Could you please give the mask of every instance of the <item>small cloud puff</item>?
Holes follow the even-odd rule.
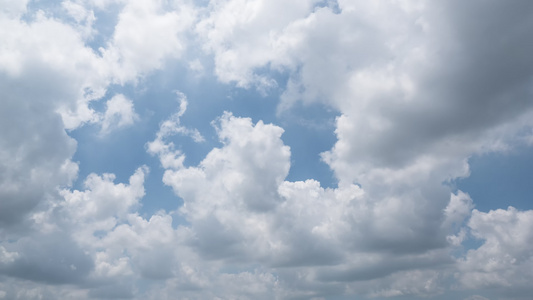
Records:
[[[101,134],[106,134],[115,129],[126,127],[131,125],[138,119],[138,115],[134,112],[134,106],[132,101],[121,94],[118,94],[106,102],[106,110],[101,119]]]

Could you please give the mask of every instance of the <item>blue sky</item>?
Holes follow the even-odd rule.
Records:
[[[533,8],[529,1],[501,2],[350,1],[180,0],[118,0],[12,1],[0,1],[0,231],[0,299],[456,299],[469,300],[528,299],[533,292],[533,208],[531,204],[533,167],[533,59],[529,33],[533,28]]]

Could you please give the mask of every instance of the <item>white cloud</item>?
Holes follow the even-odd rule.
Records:
[[[200,20],[197,26],[197,32],[203,41],[205,50],[214,54],[215,64],[215,73],[222,82],[235,82],[238,86],[245,87],[253,85],[263,88],[267,88],[277,84],[270,77],[255,73],[254,69],[261,68],[270,63],[275,67],[281,65],[280,59],[284,63],[290,61],[290,57],[287,57],[287,50],[293,42],[291,37],[286,37],[284,30],[293,23],[308,16],[312,11],[315,1],[295,1],[288,3],[284,1],[269,1],[259,0],[251,1],[233,0],[231,1],[211,1],[206,13],[207,17]],[[280,5],[284,9],[279,9]]]
[[[463,227],[463,223],[470,215],[474,206],[473,202],[469,195],[461,191],[458,191],[457,194],[452,194],[450,201],[444,210],[445,220],[444,225],[449,228],[459,229],[459,228]]]
[[[3,0],[1,1],[0,2],[0,14],[4,14],[10,17],[18,17],[22,14],[26,12],[26,8],[29,1],[29,0],[14,1],[10,0]]]
[[[260,210],[271,209],[277,200],[276,191],[278,186],[287,174],[289,167],[289,148],[283,145],[279,138],[284,130],[280,128],[260,121],[257,125],[253,126],[250,119],[233,117],[230,113],[226,113],[219,119],[220,125],[217,129],[220,139],[226,146],[222,148],[212,150],[208,156],[202,161],[200,168],[189,168],[166,171],[163,180],[167,184],[173,187],[178,194],[194,193],[199,192],[200,194],[193,198],[191,202],[185,204],[184,209],[193,219],[197,216],[203,216],[214,204],[211,193],[216,191],[196,191],[197,187],[203,186],[202,181],[209,180],[214,184],[213,189],[220,189],[221,195],[228,194],[237,198],[224,199],[224,197],[217,197],[221,205],[226,201],[230,201],[237,206],[243,205],[243,209]],[[255,184],[261,182],[260,186]],[[189,197],[183,196],[186,200]]]
[[[11,89],[15,87],[33,86],[31,90],[19,90],[17,96],[26,101],[45,101],[50,111],[61,111],[66,128],[75,128],[80,124],[94,119],[94,112],[87,107],[87,102],[102,97],[108,83],[107,68],[100,58],[89,48],[85,47],[84,41],[80,33],[73,28],[52,18],[47,18],[43,12],[37,12],[32,21],[28,23],[15,19],[1,18],[2,27],[11,29],[2,32],[4,43],[0,56],[0,68],[9,79],[15,81],[18,85],[10,85]]]
[[[125,218],[128,213],[139,204],[139,201],[145,194],[143,185],[145,176],[148,171],[147,167],[138,168],[130,178],[128,186],[121,183],[117,184],[113,183],[115,176],[114,174],[104,174],[101,176],[94,174],[89,174],[84,183],[87,191],[69,190],[62,190],[60,193],[65,200],[60,206],[67,210],[69,216],[73,221],[78,222],[83,226],[87,226],[89,223],[116,217]]]
[[[277,18],[268,18],[277,2],[250,1],[244,4],[238,1],[221,1],[209,7],[209,17],[199,23],[198,30],[205,39],[205,46],[215,54],[215,69],[221,81],[247,86],[263,75],[257,69],[289,70],[290,78],[279,109],[286,109],[295,101],[313,102],[322,101],[340,111],[336,132],[338,141],[333,149],[325,154],[325,158],[335,171],[338,179],[349,183],[366,181],[360,176],[407,176],[432,173],[438,186],[441,181],[467,175],[466,160],[473,152],[501,150],[502,136],[512,137],[524,127],[531,127],[532,123],[523,121],[532,109],[516,110],[524,105],[518,100],[500,110],[495,109],[508,97],[528,93],[526,75],[515,91],[513,81],[502,79],[497,85],[489,82],[496,79],[487,74],[498,74],[504,66],[490,56],[498,56],[506,50],[502,46],[487,54],[486,76],[475,76],[476,69],[468,65],[454,63],[458,58],[475,63],[479,60],[476,44],[464,37],[461,28],[447,25],[454,19],[450,5],[428,5],[423,2],[406,3],[401,1],[391,1],[378,4],[361,1],[338,1],[340,13],[331,8],[313,8],[313,2],[297,2]],[[484,81],[495,90],[491,94],[483,92],[473,86],[462,89],[463,82],[457,78],[475,78],[480,84]],[[490,9],[479,14],[484,18],[472,29],[481,31],[496,22]],[[518,17],[514,22],[519,25],[528,17],[515,6]],[[515,48],[522,48],[522,39],[512,38]],[[487,98],[487,106],[481,105],[482,111],[474,104]],[[494,113],[503,117],[488,118]],[[517,61],[507,61],[509,66]],[[500,29],[504,31],[513,25]],[[440,10],[447,14],[436,13]],[[518,68],[515,72],[520,77]]]
[[[158,280],[174,276],[177,271],[180,243],[178,233],[172,226],[172,217],[162,212],[145,219],[134,212],[138,207],[140,199],[144,196],[144,178],[148,171],[146,167],[141,167],[129,178],[129,184],[114,183],[114,174],[90,174],[85,181],[86,191],[62,190],[60,194],[64,199],[46,202],[48,209],[34,214],[35,228],[23,237],[13,236],[10,241],[2,241],[0,247],[0,274],[26,279],[42,284],[35,287],[36,296],[49,293],[52,299],[61,298],[65,290],[48,289],[47,284],[57,284],[72,283],[87,287],[73,294],[84,299],[88,296],[107,295],[113,297],[123,296],[135,292],[131,288],[137,281],[145,278]],[[15,296],[8,290],[8,294],[13,298],[25,298],[22,294]],[[27,290],[34,284],[28,283],[23,289]],[[65,298],[76,299],[75,295]]]
[[[119,295],[139,277],[160,278],[171,276],[173,271],[169,261],[175,258],[171,239],[157,241],[164,229],[173,231],[170,216],[162,214],[146,221],[133,213],[144,194],[143,183],[147,168],[140,168],[130,179],[129,184],[114,183],[114,174],[89,175],[85,182],[86,191],[69,190],[70,185],[77,175],[78,165],[70,160],[76,149],[76,142],[66,134],[65,129],[75,129],[88,122],[101,122],[102,133],[132,124],[137,117],[131,101],[119,93],[106,103],[106,110],[100,114],[89,107],[90,101],[100,100],[105,94],[110,83],[132,81],[161,66],[165,59],[178,56],[184,48],[178,36],[194,16],[185,6],[180,8],[181,15],[162,12],[163,3],[136,2],[125,5],[114,34],[103,56],[89,48],[85,43],[93,37],[95,17],[91,5],[80,1],[63,1],[62,6],[75,23],[70,25],[48,12],[32,11],[25,22],[19,19],[27,4],[19,0],[17,8],[10,3],[4,5],[0,18],[1,28],[8,28],[0,33],[3,43],[0,49],[0,84],[5,95],[0,111],[2,128],[11,128],[0,133],[0,195],[2,202],[0,213],[1,243],[0,286],[8,299],[81,299],[90,296]],[[21,235],[11,228],[24,221],[25,234]],[[79,286],[56,290],[54,284],[71,283]],[[135,238],[128,244],[119,245],[127,236],[129,229]],[[108,288],[103,287],[102,280],[108,281]],[[25,283],[12,278],[30,280]],[[112,51],[117,57],[108,56]],[[4,278],[11,278],[5,285]],[[154,240],[145,245],[149,238]]]
[[[136,119],[138,119],[138,115],[134,112],[133,103],[132,101],[121,94],[117,94],[110,99],[106,103],[106,108],[105,112],[102,117],[101,126],[101,133],[105,134],[115,128],[120,128],[128,126],[133,124]]]
[[[127,2],[118,17],[118,22],[115,27],[112,39],[108,46],[100,49],[104,58],[110,65],[116,82],[121,83],[137,80],[137,76],[143,76],[155,69],[161,69],[167,59],[180,57],[186,46],[185,31],[189,29],[195,19],[196,13],[192,7],[186,3],[179,1],[173,4],[162,1],[137,0]]]
[[[510,206],[507,210],[500,209],[490,211],[486,213],[474,210],[468,225],[474,237],[484,242],[479,248],[469,250],[464,259],[459,260],[459,271],[456,275],[462,286],[469,288],[476,288],[481,289],[490,287],[513,293],[526,299],[529,294],[529,286],[533,276],[533,258],[531,254],[533,250],[533,210],[520,211]]]
[[[78,31],[82,34],[85,39],[91,39],[97,31],[93,27],[93,25],[96,20],[96,18],[93,11],[89,9],[78,3],[70,1],[63,1],[61,4],[66,11],[76,22],[78,26]]]
[[[146,167],[141,167],[130,177],[129,185],[113,183],[114,174],[106,174],[99,176],[93,174],[89,175],[85,182],[87,191],[77,191],[63,190],[59,193],[64,199],[50,199],[45,202],[47,209],[33,214],[34,227],[23,236],[12,236],[10,240],[3,241],[2,251],[3,263],[0,267],[0,273],[35,281],[54,284],[69,283],[80,283],[92,277],[101,277],[108,274],[102,272],[93,274],[94,270],[100,270],[103,264],[112,265],[116,262],[112,259],[122,262],[121,258],[110,257],[111,262],[101,260],[100,252],[102,248],[99,232],[105,235],[112,230],[121,222],[128,220],[130,211],[137,206],[139,201],[144,195],[144,176],[147,171]],[[113,248],[107,246],[108,252]],[[125,272],[119,276],[126,276]]]
[[[10,128],[0,133],[0,168],[1,172],[0,193],[4,206],[0,213],[0,224],[17,223],[23,220],[26,214],[45,199],[57,196],[56,190],[57,186],[69,186],[77,175],[78,165],[70,160],[76,149],[76,141],[66,134],[65,128],[74,128],[87,121],[94,120],[95,112],[87,107],[88,102],[102,96],[105,91],[107,83],[106,71],[99,58],[90,49],[85,47],[83,39],[77,31],[55,19],[46,17],[43,12],[38,12],[32,21],[25,22],[14,18],[0,17],[1,28],[10,28],[0,33],[4,42],[0,52],[0,84],[5,94],[0,109],[2,128]]]
[[[317,181],[295,182],[283,181],[289,169],[289,149],[281,142],[282,129],[270,124],[266,125],[259,121],[255,126],[248,118],[238,118],[226,113],[220,120],[217,130],[224,147],[213,149],[197,167],[166,169],[163,179],[185,201],[181,211],[190,223],[188,243],[201,257],[231,262],[251,263],[258,261],[272,268],[282,267],[301,268],[310,275],[297,280],[298,284],[309,283],[331,286],[338,282],[355,282],[373,279],[377,280],[357,293],[367,294],[377,293],[373,288],[380,287],[380,282],[376,279],[400,272],[390,284],[401,281],[405,273],[418,274],[409,270],[430,266],[445,265],[453,262],[448,254],[446,236],[459,230],[452,225],[463,221],[471,209],[470,199],[463,194],[454,195],[447,209],[423,209],[416,206],[414,200],[389,198],[378,201],[367,196],[364,190],[354,185],[340,187],[336,189],[323,189]],[[439,284],[426,282],[424,286],[401,291],[402,295],[427,295],[443,292]],[[415,194],[407,194],[411,197],[421,197]],[[321,293],[320,289],[315,291],[317,296]],[[424,198],[413,198],[420,202]],[[413,279],[412,284],[421,280]]]

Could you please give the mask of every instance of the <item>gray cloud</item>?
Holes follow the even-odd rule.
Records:
[[[24,238],[18,241],[15,247],[17,253],[20,253],[16,259],[2,268],[4,274],[30,280],[53,284],[78,283],[82,281],[94,267],[93,260],[73,241],[67,236],[60,234],[49,234],[51,235],[36,236],[29,238]]]
[[[4,75],[0,80],[0,88],[3,92],[2,105],[0,112],[0,126],[5,129],[0,133],[1,156],[0,161],[0,199],[0,226],[17,222],[48,195],[53,194],[56,185],[68,185],[77,172],[77,165],[69,161],[76,148],[76,142],[65,133],[60,115],[56,114],[50,104],[54,102],[56,97],[62,97],[61,93],[54,92],[50,93],[48,84],[44,82],[33,85],[32,81],[14,80]],[[43,74],[43,78],[50,80],[50,76]]]

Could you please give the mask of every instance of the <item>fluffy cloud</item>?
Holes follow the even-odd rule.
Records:
[[[519,211],[510,206],[507,210],[499,209],[486,213],[474,210],[468,225],[474,237],[483,241],[482,245],[476,249],[469,250],[464,259],[460,260],[459,268],[461,272],[456,275],[463,286],[470,288],[496,288],[505,294],[507,293],[525,299],[529,296],[530,289],[529,284],[533,276],[532,269],[533,259],[531,255],[533,235],[532,236],[533,223],[532,219],[533,211]]]
[[[60,194],[64,200],[49,199],[46,203],[49,208],[45,211],[37,212],[32,215],[34,222],[34,228],[24,237],[18,238],[12,237],[13,242],[5,241],[2,247],[2,271],[7,274],[28,279],[53,283],[60,283],[77,282],[87,276],[94,267],[94,261],[89,255],[88,250],[95,246],[98,239],[94,234],[98,231],[107,231],[113,229],[121,219],[125,219],[128,213],[144,195],[143,185],[146,168],[140,168],[130,179],[130,185],[113,184],[114,174],[105,174],[101,177],[94,174],[89,175],[85,183],[88,191],[76,191],[62,190]]]
[[[526,297],[531,294],[532,266],[532,212],[511,208],[482,212],[474,209],[474,199],[462,191],[452,191],[450,181],[469,175],[468,158],[475,154],[508,149],[527,139],[533,125],[531,99],[532,44],[526,42],[532,26],[530,1],[428,3],[421,1],[271,1],[213,0],[203,6],[186,1],[71,1],[62,1],[61,12],[30,10],[29,1],[0,1],[0,28],[10,28],[0,32],[0,89],[2,93],[0,111],[0,197],[0,299],[82,299],[86,298],[193,299],[229,298],[242,299],[362,297],[427,297],[445,293],[450,289],[468,290],[467,296],[481,289],[493,289],[501,299]],[[291,150],[282,140],[284,128],[227,112],[213,122],[219,142],[197,166],[184,166],[185,153],[169,139],[176,134],[190,136],[196,142],[210,140],[181,122],[189,103],[185,95],[177,91],[179,110],[160,124],[154,140],[146,144],[147,153],[157,156],[164,170],[163,181],[184,203],[177,211],[143,216],[141,206],[148,167],[139,167],[125,183],[117,183],[115,174],[88,174],[81,190],[71,187],[78,173],[78,163],[72,161],[77,142],[68,134],[87,123],[99,123],[103,135],[140,119],[134,108],[135,98],[116,93],[99,112],[92,103],[104,99],[113,85],[137,87],[156,70],[164,69],[170,60],[193,57],[184,65],[203,76],[213,70],[220,82],[267,92],[276,84],[284,89],[278,105],[278,120],[299,101],[307,106],[318,102],[337,111],[334,147],[321,155],[338,181],[337,187],[325,188],[317,180],[287,181],[291,165]],[[117,9],[109,36],[101,36],[99,18]],[[478,239],[482,245],[462,251],[467,239]],[[99,35],[98,50],[88,45]]]
[[[112,39],[107,47],[100,49],[105,60],[110,64],[115,81],[122,83],[137,79],[139,75],[145,75],[151,71],[162,67],[166,59],[179,57],[185,48],[185,32],[191,25],[195,18],[196,13],[192,7],[183,2],[138,0],[126,2],[118,17],[118,22],[115,27]]]
[[[164,213],[157,214],[148,219],[144,219],[134,212],[145,193],[143,185],[148,169],[142,166],[129,178],[129,184],[114,183],[114,174],[105,174],[101,176],[90,174],[85,181],[86,191],[64,189],[60,193],[63,198],[47,202],[48,209],[31,215],[36,225],[23,237],[14,236],[0,244],[0,274],[31,280],[15,289],[6,288],[8,299],[22,299],[28,296],[20,293],[19,289],[28,290],[34,289],[35,297],[48,297],[52,299],[64,297],[68,299],[95,297],[100,298],[133,297],[132,286],[142,279],[164,279],[170,277],[179,269],[178,261],[179,253],[174,246],[180,244],[178,233],[172,226],[172,217]],[[65,294],[69,289],[54,288],[53,285],[70,283],[78,287],[78,292],[74,289],[70,295]]]
[[[2,298],[13,299],[54,298],[77,299],[89,296],[124,295],[124,287],[133,283],[127,280],[131,261],[140,268],[142,276],[158,279],[169,275],[168,255],[161,255],[164,247],[172,254],[172,242],[162,241],[166,246],[158,244],[141,245],[134,239],[131,244],[124,245],[134,256],[124,256],[122,252],[112,252],[117,242],[107,236],[119,223],[130,221],[141,241],[166,227],[172,229],[168,216],[163,216],[164,223],[155,216],[146,221],[130,214],[144,194],[143,182],[146,169],[141,167],[131,178],[129,185],[113,184],[114,174],[99,175],[91,174],[85,181],[86,191],[68,190],[77,175],[79,165],[72,161],[77,142],[69,136],[64,129],[75,129],[87,122],[101,122],[102,133],[107,133],[114,128],[129,125],[136,119],[132,101],[119,94],[108,101],[104,112],[100,113],[90,108],[90,102],[102,99],[111,82],[133,80],[159,66],[166,56],[175,56],[179,51],[176,41],[170,48],[160,47],[161,53],[141,51],[142,65],[138,65],[139,55],[119,51],[123,47],[131,46],[126,29],[117,30],[108,51],[118,51],[121,60],[126,62],[118,63],[108,56],[98,54],[85,44],[93,35],[94,13],[86,3],[65,1],[61,7],[77,22],[72,25],[42,11],[26,11],[26,1],[8,2],[1,6],[0,21],[2,28],[9,28],[0,33],[3,43],[0,49],[0,84],[2,91],[0,117],[3,130],[0,134],[0,256],[0,289]],[[169,33],[155,39],[167,43],[176,33],[171,27]],[[144,23],[160,21],[154,15],[147,15]],[[55,288],[55,284],[74,284],[77,288]],[[121,27],[127,23],[129,10],[125,9]],[[163,28],[174,21],[163,21]],[[127,232],[123,225],[116,232]],[[121,239],[120,233],[113,233],[117,240]],[[151,254],[143,255],[149,249],[154,249]],[[106,277],[112,284],[103,284]],[[18,281],[12,278],[21,278],[29,281]],[[150,33],[144,39],[155,36]]]
[[[311,12],[316,1],[296,1],[289,3],[281,1],[265,1],[261,0],[247,1],[238,0],[232,1],[210,1],[207,11],[207,17],[198,22],[197,29],[199,35],[204,41],[204,49],[214,54],[215,64],[215,72],[222,82],[236,82],[238,86],[246,87],[252,84],[263,88],[276,84],[269,78],[255,73],[254,69],[262,67],[271,62],[276,64],[278,59],[286,59],[286,52],[285,48],[291,44],[290,39],[284,39],[284,28],[296,21],[305,17]],[[282,6],[282,11],[278,8]]]
[[[138,169],[130,178],[129,185],[120,184],[114,184],[115,175],[111,174],[105,174],[101,176],[94,174],[89,174],[84,184],[88,191],[75,191],[64,190],[60,191],[61,196],[66,200],[60,206],[68,211],[68,215],[73,221],[78,222],[84,226],[91,222],[115,217],[124,218],[129,211],[137,205],[139,201],[144,195],[144,189],[143,184],[145,175],[148,171],[146,166]]]
[[[413,172],[431,172],[439,181],[467,175],[464,160],[473,153],[501,148],[505,140],[526,127],[530,127],[530,106],[524,102],[530,95],[529,86],[531,79],[524,70],[530,69],[531,58],[526,55],[528,47],[517,29],[529,27],[526,1],[510,6],[496,3],[476,12],[476,22],[462,14],[452,14],[454,3],[429,5],[421,2],[386,1],[379,4],[362,1],[338,1],[338,8],[314,6],[312,2],[299,2],[280,17],[269,18],[270,8],[275,2],[251,1],[239,6],[240,1],[223,1],[213,6],[208,19],[199,23],[200,33],[207,39],[206,46],[215,53],[216,70],[221,80],[245,86],[262,74],[257,69],[289,70],[290,78],[279,109],[285,109],[295,101],[324,102],[339,110],[341,114],[337,121],[337,144],[325,157],[340,181],[357,182],[366,181],[362,176],[411,176]],[[501,43],[482,33],[496,27],[500,36],[508,36],[508,41]],[[507,16],[513,16],[511,22],[498,27],[500,19],[492,15],[504,10]],[[514,56],[505,54],[508,49],[523,49]],[[464,8],[473,12],[479,3],[471,3]],[[266,26],[260,27],[262,18],[273,20]],[[253,13],[259,7],[264,9],[261,14]],[[503,79],[495,74],[507,74]],[[233,56],[233,60],[223,58]]]
[[[471,202],[463,193],[450,197],[450,190],[441,183],[470,174],[467,159],[472,154],[505,149],[520,141],[522,132],[531,128],[531,67],[530,45],[523,34],[531,26],[528,2],[519,2],[509,5],[493,2],[489,5],[474,2],[464,5],[454,2],[430,5],[426,3],[393,1],[374,3],[359,1],[338,1],[338,10],[333,7],[313,7],[312,3],[300,2],[298,8],[272,20],[268,27],[261,27],[261,20],[268,17],[271,3],[252,1],[233,9],[240,1],[225,1],[211,7],[209,18],[199,24],[199,32],[205,36],[207,48],[215,54],[216,73],[222,81],[246,86],[262,77],[261,68],[289,71],[290,76],[280,109],[287,109],[296,101],[327,103],[339,111],[336,132],[338,140],[333,149],[323,154],[323,159],[333,168],[341,189],[356,183],[364,189],[363,205],[349,213],[362,214],[353,228],[361,231],[364,248],[375,251],[386,250],[404,252],[445,247],[443,227],[461,223],[470,214]],[[448,242],[459,244],[464,237],[464,231],[448,236]],[[253,14],[259,6],[265,6],[264,14]],[[462,13],[453,13],[458,5],[463,7]],[[351,234],[350,239],[357,242],[357,235]],[[455,212],[455,218],[443,213]],[[244,53],[254,53],[243,60]]]
[[[268,238],[267,216],[260,214],[273,210],[281,200],[277,192],[277,187],[285,177],[289,169],[289,150],[280,140],[282,129],[276,126],[259,123],[253,127],[250,119],[236,118],[227,113],[220,118],[219,136],[226,146],[222,148],[212,150],[202,162],[200,167],[182,168],[175,170],[170,169],[165,172],[163,180],[166,184],[172,186],[176,193],[185,200],[182,211],[195,230],[197,248],[212,257],[241,256],[243,251],[253,251],[249,254],[266,254],[274,245],[268,245],[268,241],[261,238]],[[251,243],[265,244],[269,248],[257,247],[247,249],[242,247],[242,239],[247,236],[252,239]],[[259,250],[261,253],[252,253]],[[216,227],[220,230],[213,231]]]
[[[183,19],[171,12],[160,20],[157,13],[162,9],[163,3],[132,2],[124,8],[111,42],[101,56],[86,45],[86,41],[92,36],[85,31],[91,30],[94,13],[91,6],[80,2],[64,1],[63,7],[77,22],[74,26],[50,16],[42,11],[26,11],[26,2],[19,1],[16,5],[10,2],[3,6],[0,19],[0,27],[10,29],[0,32],[3,45],[0,51],[0,83],[3,93],[1,116],[2,128],[10,128],[0,134],[1,153],[0,158],[1,181],[0,194],[3,200],[0,215],[0,223],[4,224],[16,222],[43,199],[54,193],[56,186],[68,186],[77,175],[77,165],[70,160],[76,148],[76,142],[65,133],[65,129],[75,129],[88,122],[101,122],[102,133],[106,133],[113,128],[131,124],[136,118],[131,101],[120,95],[115,96],[107,102],[107,110],[101,114],[90,107],[90,102],[101,99],[112,82],[134,81],[140,76],[160,66],[165,57],[176,57],[182,47],[177,34],[191,19],[192,14],[182,11]],[[139,29],[133,34],[131,30],[136,23],[147,29],[145,36],[139,36]],[[144,16],[143,22],[137,22],[135,13]],[[158,51],[149,50],[157,43],[165,43],[157,47]],[[20,19],[22,13],[28,13],[27,20]],[[152,35],[152,30],[161,31],[160,35]],[[137,47],[146,44],[149,48]]]
[[[255,125],[248,119],[225,114],[220,118],[217,130],[224,147],[212,150],[197,167],[169,168],[162,179],[185,201],[181,211],[190,224],[186,241],[200,256],[210,260],[249,264],[258,261],[272,268],[282,267],[309,274],[291,284],[320,283],[326,286],[334,286],[341,282],[344,289],[349,290],[350,283],[385,277],[400,272],[390,283],[401,287],[405,274],[419,274],[414,269],[448,265],[453,263],[447,249],[449,235],[458,231],[471,209],[471,199],[465,194],[452,195],[447,207],[439,210],[416,206],[414,200],[423,201],[419,194],[409,202],[391,198],[378,201],[367,196],[364,190],[355,185],[340,187],[336,189],[323,189],[318,181],[294,182],[284,181],[289,168],[290,151],[281,140],[282,129],[270,124],[266,125],[260,121]],[[378,293],[398,293],[402,295],[434,294],[443,291],[436,281],[428,286],[414,287],[418,277],[413,277],[411,290],[383,291]],[[380,283],[377,279],[370,286],[358,287],[359,293],[374,295]],[[290,275],[278,270],[281,282],[290,286]],[[313,293],[320,295],[324,290],[316,289]],[[443,274],[433,273],[437,278]]]
[[[476,20],[451,14],[454,4],[432,5],[421,3],[388,2],[384,4],[338,1],[338,11],[331,7],[314,7],[312,3],[300,3],[266,26],[262,26],[262,18],[268,18],[268,8],[276,3],[225,1],[212,5],[207,19],[199,22],[198,31],[205,39],[206,49],[215,54],[215,71],[222,82],[234,82],[241,86],[260,85],[271,80],[255,70],[266,67],[276,70],[289,70],[291,75],[280,109],[285,109],[299,99],[308,102],[322,101],[339,110],[336,133],[338,141],[333,149],[323,154],[324,160],[332,167],[339,182],[339,190],[348,189],[354,183],[358,183],[364,192],[354,209],[339,208],[358,221],[346,221],[331,212],[325,213],[343,225],[322,226],[339,235],[343,226],[351,229],[350,239],[357,245],[358,232],[362,239],[358,249],[406,253],[443,248],[449,243],[459,245],[464,237],[464,231],[456,232],[472,208],[471,200],[460,192],[450,198],[450,191],[441,182],[469,175],[468,157],[475,153],[505,149],[523,129],[531,127],[531,106],[524,103],[530,96],[529,85],[532,79],[521,70],[529,70],[531,59],[521,51],[514,57],[503,54],[509,49],[523,49],[528,47],[517,29],[530,26],[522,3],[502,8],[513,19],[512,23],[497,27],[499,18],[490,17],[499,9],[485,9],[475,13],[480,16]],[[253,245],[259,237],[271,237],[273,233],[263,230],[254,235],[246,233],[252,226],[241,229],[229,224],[236,218],[216,214],[229,214],[223,195],[230,191],[232,178],[255,178],[252,172],[245,176],[225,175],[216,180],[206,162],[223,150],[216,150],[197,168],[167,172],[164,181],[173,187],[185,201],[184,209],[190,213],[193,205],[201,199],[219,199],[212,203],[202,200],[197,213],[210,214],[205,210],[213,204],[217,210],[207,225],[224,228],[223,232],[241,233],[240,237],[254,236]],[[212,194],[206,197],[189,190],[187,181],[197,181],[199,186],[212,186],[222,182],[223,188],[202,189],[201,194]],[[507,43],[496,43],[492,38],[481,33],[495,27],[503,36],[509,36]],[[229,238],[221,241],[240,249],[239,241]],[[234,215],[245,216],[241,208],[234,208]],[[231,165],[237,159],[218,159]],[[500,80],[493,76],[503,73],[509,75]],[[238,179],[240,189],[249,183]],[[254,13],[259,7],[265,8],[262,14]],[[304,196],[306,188],[294,194]],[[290,238],[278,244],[290,245]],[[199,183],[214,178],[210,184]],[[464,27],[472,28],[467,36]],[[466,9],[472,9],[479,4],[473,4]],[[254,186],[264,186],[263,180]],[[480,67],[486,71],[478,75]]]

